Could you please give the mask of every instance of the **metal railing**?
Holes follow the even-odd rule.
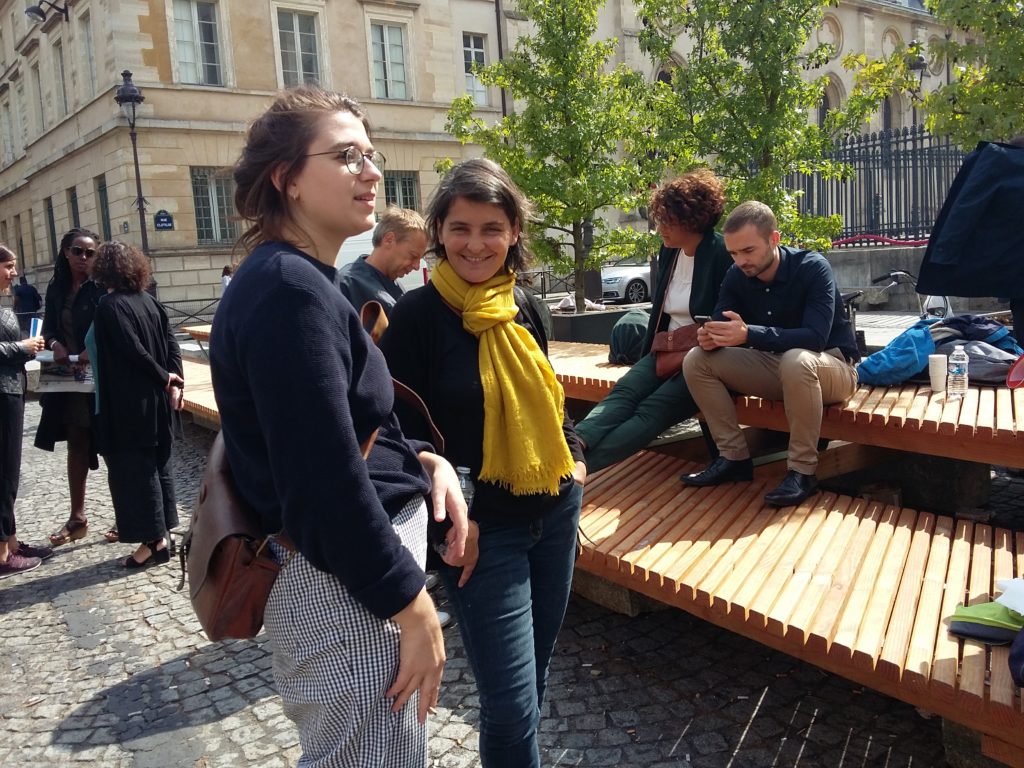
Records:
[[[855,136],[839,141],[829,159],[847,164],[854,170],[854,177],[846,181],[822,178],[818,175],[793,174],[786,180],[789,188],[803,193],[799,202],[800,212],[816,215],[842,215],[844,224],[838,239],[846,247],[873,243],[871,239],[859,240],[862,235],[879,235],[899,241],[927,239],[942,205],[965,156],[964,152],[947,139],[931,135],[921,126],[916,126]]]
[[[177,330],[183,326],[207,324],[211,323],[219,303],[219,299],[186,300],[161,302],[167,314],[172,329]]]
[[[574,275],[558,276],[552,270],[543,268],[524,271],[518,275],[518,283],[544,299],[551,294],[572,294],[575,289]]]

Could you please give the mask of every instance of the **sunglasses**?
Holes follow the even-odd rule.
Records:
[[[74,245],[69,247],[72,254],[79,257],[84,255],[86,259],[90,259],[94,257],[96,253],[96,249],[92,248],[84,248],[80,246]]]

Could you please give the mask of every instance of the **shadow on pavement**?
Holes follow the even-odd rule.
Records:
[[[197,758],[209,753],[210,742],[216,738],[211,732],[208,739],[200,731],[203,726],[216,724],[274,695],[269,639],[263,634],[252,641],[237,641],[211,644],[130,676],[124,681],[100,690],[65,717],[53,734],[52,743],[76,752],[101,745],[117,745],[136,754],[160,755],[160,765],[194,765]],[[76,743],[76,733],[90,731],[88,743]]]

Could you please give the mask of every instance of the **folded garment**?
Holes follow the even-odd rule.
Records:
[[[958,605],[950,619],[951,621],[972,623],[1007,629],[1016,632],[1024,628],[1024,615],[1013,610],[998,602],[987,602],[968,606]]]
[[[1001,590],[1002,594],[995,598],[997,602],[1018,613],[1024,614],[1024,579],[1019,578],[1015,579],[999,580],[996,587]]]
[[[1017,685],[1024,687],[1024,631],[1018,633],[1011,646],[1009,657],[1009,664],[1011,675]]]
[[[1007,645],[1013,642],[1021,632],[1002,627],[997,627],[965,621],[950,621],[949,632],[959,637],[976,640],[992,645]]]

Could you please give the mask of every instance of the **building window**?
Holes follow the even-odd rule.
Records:
[[[56,229],[56,224],[52,197],[47,197],[45,203],[47,229],[49,236],[49,247],[55,254],[58,243]]]
[[[210,167],[192,167],[191,172],[192,186],[196,220],[198,243],[204,244],[233,242],[238,236],[236,223],[233,219],[234,214],[233,201],[235,186],[230,168],[221,169]]]
[[[221,66],[218,45],[216,6],[214,2],[200,2],[196,0],[174,0],[175,49],[177,57],[179,82],[208,85],[223,85]]]
[[[112,231],[107,186],[104,174],[95,178],[95,186],[100,230],[104,240],[112,240]]]
[[[45,110],[38,62],[31,65],[30,72],[31,85],[35,99],[34,111],[36,120],[35,127],[38,133],[42,133],[45,128]]]
[[[15,89],[15,96],[13,114],[14,121],[13,124],[17,149],[15,154],[19,153],[27,143],[28,135],[28,120],[22,118],[26,111],[24,89],[20,82]]]
[[[85,86],[90,98],[95,96],[97,79],[90,14],[86,12],[79,17],[79,31],[81,42],[81,49],[85,64]]]
[[[419,194],[418,173],[410,171],[385,171],[384,177],[385,187],[385,200],[388,205],[394,205],[404,208],[419,210]]]
[[[477,105],[488,105],[487,87],[482,83],[473,71],[474,67],[478,69],[485,66],[484,36],[475,34],[463,33],[465,84],[466,91],[473,99]]]
[[[16,242],[17,253],[24,259],[27,259],[27,255],[24,248],[24,243],[21,220],[21,214],[14,215],[14,231]]]
[[[375,97],[386,99],[408,99],[406,71],[406,59],[404,51],[404,28],[398,25],[384,24],[371,24],[371,36],[372,58]]]
[[[59,40],[53,43],[55,85],[57,106],[60,111],[60,116],[63,117],[67,115],[69,111],[66,83],[66,74],[62,42]]]
[[[320,83],[320,71],[316,19],[316,15],[278,9],[277,13],[281,61],[281,72],[284,85],[289,87],[304,83]]]
[[[18,252],[24,254],[31,254],[31,260],[33,265],[38,265],[41,263],[45,263],[36,249],[34,214],[33,209],[29,208],[27,213],[28,223],[28,239],[27,252],[25,249],[24,242]],[[30,256],[25,256],[26,263],[29,261]]]
[[[72,226],[80,229],[81,225],[79,207],[76,187],[71,187],[66,190],[67,200],[67,205]]]
[[[2,157],[5,164],[13,161],[15,156],[14,137],[14,133],[10,107],[9,102],[4,102],[0,108],[0,135],[3,143],[2,150]]]

